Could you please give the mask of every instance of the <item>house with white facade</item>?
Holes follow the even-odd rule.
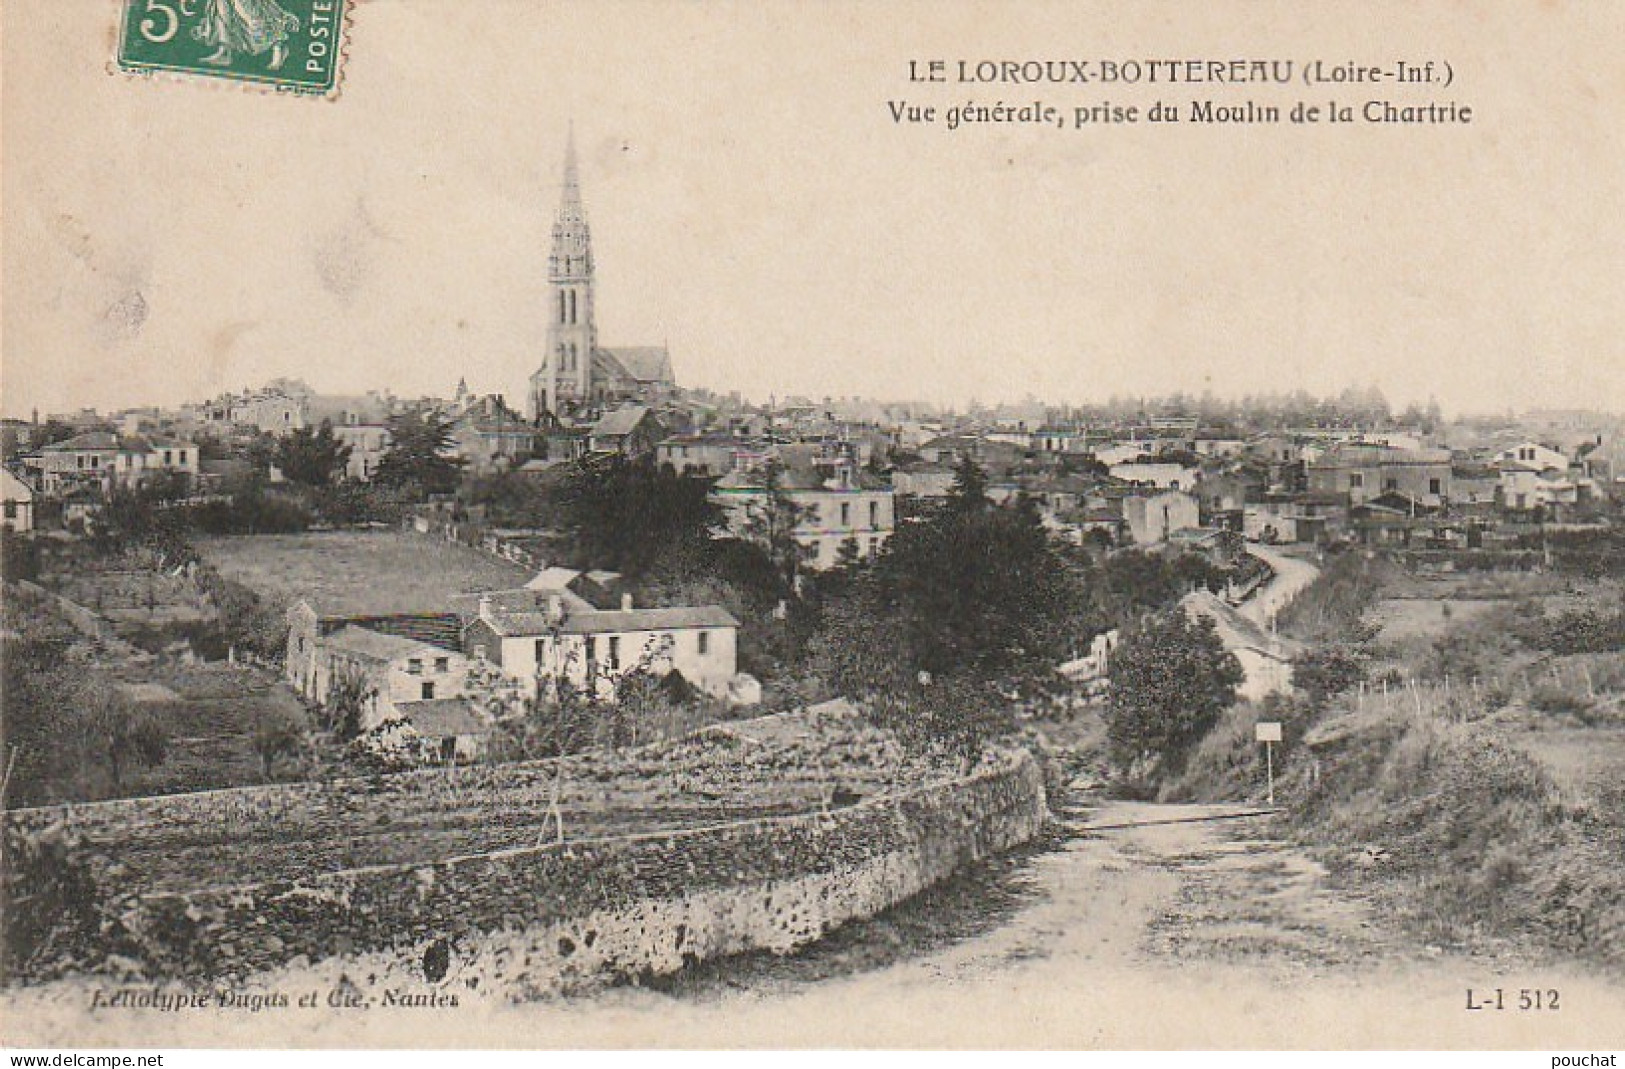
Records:
[[[1152,485],[1160,489],[1179,490],[1191,490],[1199,478],[1199,469],[1178,463],[1159,461],[1130,461],[1110,465],[1108,470],[1111,477],[1130,483]]]
[[[0,519],[0,526],[14,532],[27,532],[33,530],[34,524],[33,490],[27,483],[7,469],[0,468],[0,507],[4,507]]]
[[[74,485],[91,485],[106,490],[115,484],[134,485],[162,472],[176,472],[193,479],[199,471],[198,447],[192,443],[158,436],[120,435],[105,431],[91,431],[43,447],[36,455],[24,458],[24,464],[39,472],[41,490],[48,494],[57,494]]]
[[[1166,541],[1173,532],[1200,526],[1200,504],[1195,496],[1175,490],[1171,491],[1131,494],[1122,499],[1123,518],[1132,539],[1138,545],[1149,545]]]
[[[1513,446],[1500,450],[1494,458],[1494,463],[1498,468],[1516,467],[1543,471],[1554,468],[1564,471],[1569,465],[1569,457],[1561,451],[1534,441],[1523,441]]]
[[[895,530],[895,496],[892,488],[862,477],[851,464],[836,464],[826,478],[822,470],[789,469],[783,472],[776,491],[795,511],[793,536],[805,553],[804,564],[814,570],[826,570],[839,564],[843,546],[850,543],[861,557],[875,557]],[[734,537],[750,537],[755,519],[772,506],[773,493],[759,474],[736,471],[716,482],[712,496],[724,509],[726,531]]]
[[[640,671],[661,679],[677,671],[682,679],[712,697],[727,698],[737,675],[737,619],[719,606],[634,608],[630,595],[624,596],[619,609],[601,610],[566,590],[496,591],[477,596],[477,610],[464,629],[464,652],[477,663],[494,665],[532,697],[560,679],[606,700],[614,700],[619,680]]]

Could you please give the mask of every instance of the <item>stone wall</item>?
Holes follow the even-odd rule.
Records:
[[[962,865],[1026,842],[1038,833],[1047,813],[1040,769],[1027,754],[1013,752],[964,777],[821,812],[692,829],[484,853],[421,864],[378,866],[233,888],[132,896],[117,905],[118,944],[153,978],[252,981],[290,970],[372,978],[374,983],[457,985],[468,996],[530,997],[619,977],[671,973],[691,962],[751,949],[787,952],[854,918],[874,915],[940,880]]]

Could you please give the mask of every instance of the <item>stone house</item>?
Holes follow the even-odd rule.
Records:
[[[325,703],[335,681],[347,672],[359,675],[366,683],[361,728],[370,729],[389,719],[406,718],[411,704],[462,697],[469,668],[466,655],[420,641],[384,633],[353,624],[318,639],[311,674],[303,690],[307,698]]]
[[[1350,506],[1361,505],[1386,493],[1397,493],[1428,507],[1440,507],[1448,501],[1452,492],[1452,461],[1448,451],[1437,449],[1408,450],[1367,443],[1338,443],[1310,463],[1307,472],[1310,492],[1344,495]]]
[[[465,460],[469,471],[478,474],[485,474],[527,459],[536,451],[537,429],[522,416],[507,406],[501,396],[487,395],[471,402],[453,421],[452,428],[455,455]]]

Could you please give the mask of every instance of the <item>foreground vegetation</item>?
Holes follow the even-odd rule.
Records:
[[[1625,602],[1614,585],[1559,571],[1534,579],[1526,572],[1419,576],[1379,556],[1351,554],[1334,561],[1282,622],[1314,643],[1299,666],[1298,695],[1231,709],[1197,748],[1183,775],[1165,785],[1165,798],[1205,800],[1263,798],[1263,760],[1251,727],[1259,719],[1281,720],[1287,729],[1275,760],[1282,827],[1322,858],[1338,881],[1371,897],[1428,945],[1542,958],[1562,953],[1625,969],[1625,786],[1625,752]],[[1430,626],[1377,626],[1372,608],[1396,592],[1414,600]]]

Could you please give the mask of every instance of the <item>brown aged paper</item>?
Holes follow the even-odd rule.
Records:
[[[1268,2],[563,4],[507,0],[364,0],[353,5],[340,94],[308,100],[210,80],[130,77],[112,66],[120,5],[110,0],[12,0],[3,10],[4,388],[52,411],[198,399],[288,374],[336,391],[446,392],[456,379],[519,397],[543,334],[547,244],[567,130],[573,121],[597,250],[600,324],[613,339],[668,339],[684,386],[952,401],[1304,388],[1323,393],[1375,381],[1393,398],[1439,396],[1458,412],[1545,404],[1625,409],[1625,59],[1625,10],[1613,2]],[[581,1000],[389,1014],[89,1012],[84,987],[0,992],[0,1026],[8,1045],[439,1047],[1592,1048],[1625,1047],[1625,981],[1578,965],[1513,967],[1415,948],[1393,957],[1269,972],[1233,960],[1170,965],[1082,948],[1083,891],[1072,915],[1029,919],[1012,939],[829,978],[678,996],[624,988]],[[1169,99],[1362,102],[1411,92],[1346,86],[1242,87],[910,84],[910,60],[1173,58],[1449,63],[1454,79],[1413,99],[1471,106],[1470,125],[986,125],[953,131],[893,121],[887,102],[1138,105]],[[1467,990],[1561,988],[1560,1014],[1467,1013]],[[1101,898],[1091,941],[1107,945],[1138,904]],[[1050,942],[1065,950],[1026,969],[1007,962]]]

